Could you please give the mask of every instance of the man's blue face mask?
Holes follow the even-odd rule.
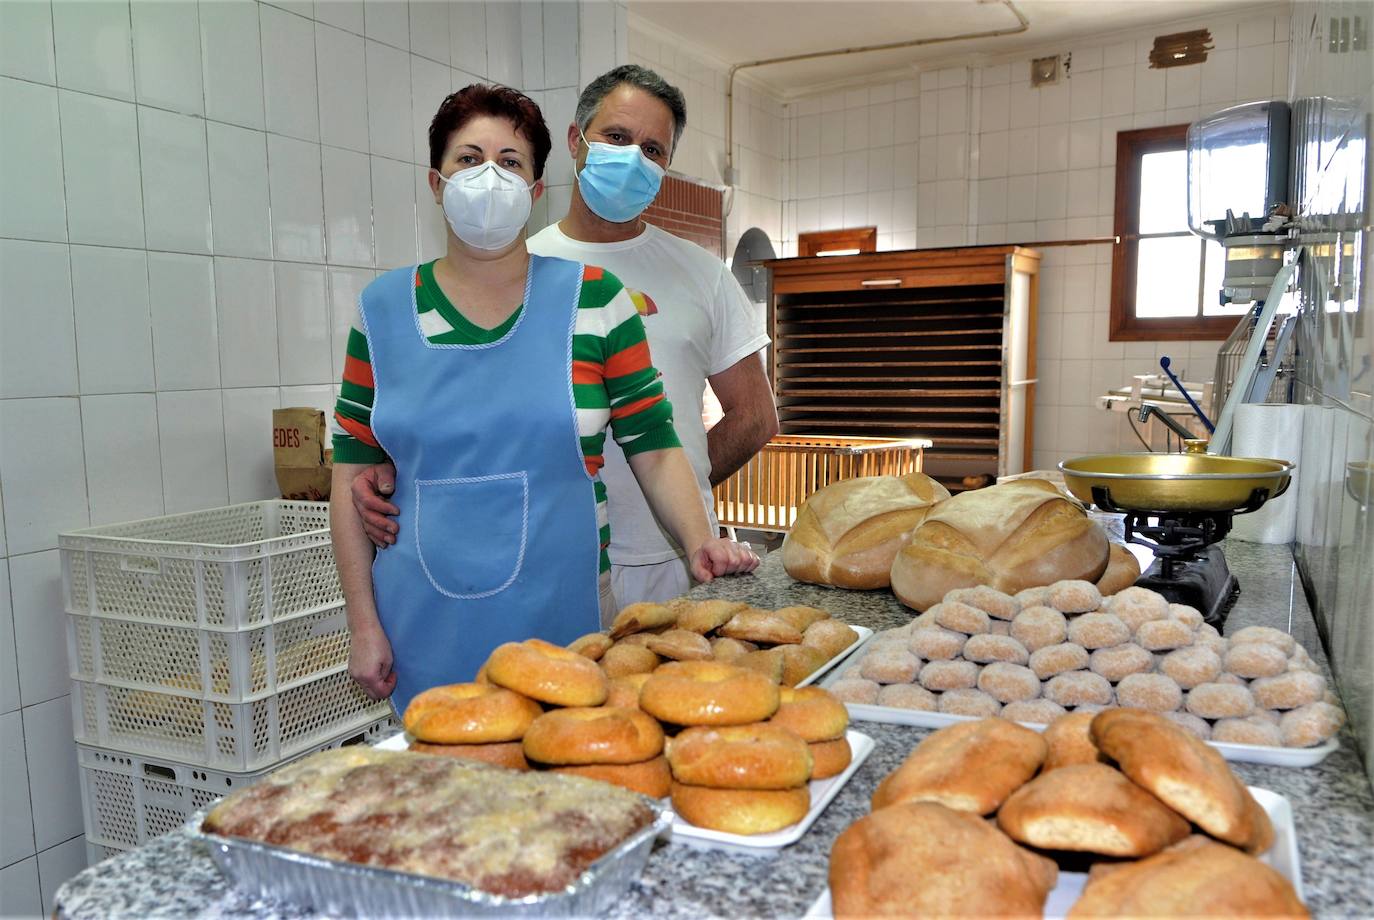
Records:
[[[589,149],[584,165],[577,177],[581,197],[594,214],[609,222],[622,223],[635,219],[652,203],[659,190],[665,170],[645,156],[638,145],[615,145],[589,141],[582,135]]]

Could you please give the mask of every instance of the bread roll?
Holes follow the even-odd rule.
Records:
[[[941,601],[949,591],[986,584],[1008,594],[1070,578],[1095,582],[1106,569],[1110,549],[1105,533],[1079,507],[1048,483],[1035,480],[1021,480],[963,493],[939,504],[914,531],[908,544],[897,553],[891,568],[891,587],[905,605],[921,611]]]
[[[907,543],[914,528],[923,521],[934,504],[949,498],[949,493],[941,484],[919,472],[902,477],[861,477],[838,481],[810,495],[802,506],[782,548],[784,568],[795,580],[854,589],[887,588],[894,555]]]
[[[1122,544],[1112,543],[1109,547],[1109,558],[1107,567],[1095,584],[1102,596],[1107,597],[1132,586],[1141,574],[1139,562],[1131,552]]]

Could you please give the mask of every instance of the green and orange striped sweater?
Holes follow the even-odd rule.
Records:
[[[680,445],[659,373],[652,365],[640,311],[645,296],[627,290],[614,275],[592,266],[585,267],[572,344],[572,383],[582,452],[588,473],[595,477],[602,465],[607,425],[626,456]],[[348,340],[341,392],[337,401],[333,427],[334,461],[342,463],[373,464],[388,459],[369,428],[374,396],[368,341],[356,316]],[[517,321],[523,306],[497,328],[484,329],[468,321],[451,303],[435,281],[433,262],[418,266],[415,276],[417,310],[420,327],[430,342],[437,344],[484,344],[501,339]],[[601,572],[610,571],[606,548],[610,540],[605,487],[597,477],[591,483],[595,495],[601,550]]]

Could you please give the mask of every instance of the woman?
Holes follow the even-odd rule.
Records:
[[[611,610],[604,489],[597,478],[608,421],[657,517],[686,550],[698,578],[752,570],[759,561],[747,548],[712,535],[631,299],[617,279],[597,268],[527,253],[524,229],[533,201],[543,193],[542,174],[551,143],[538,106],[510,88],[474,84],[444,100],[430,128],[430,187],[449,224],[447,254],[434,263],[388,272],[365,289],[349,342],[335,435],[332,530],[352,638],[350,673],[376,699],[391,695],[398,712],[427,687],[470,679],[496,644],[537,636],[562,645],[599,627],[602,610]],[[404,538],[376,557],[348,495],[353,478],[373,463],[389,458],[397,467],[396,505]]]

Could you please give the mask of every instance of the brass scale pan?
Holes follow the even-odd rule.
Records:
[[[1128,453],[1084,456],[1059,463],[1067,489],[1084,504],[1095,504],[1094,487],[1104,490],[1114,510],[1141,512],[1234,512],[1253,511],[1266,501],[1278,497],[1288,488],[1294,464],[1281,460],[1258,458],[1239,458],[1198,453]]]

